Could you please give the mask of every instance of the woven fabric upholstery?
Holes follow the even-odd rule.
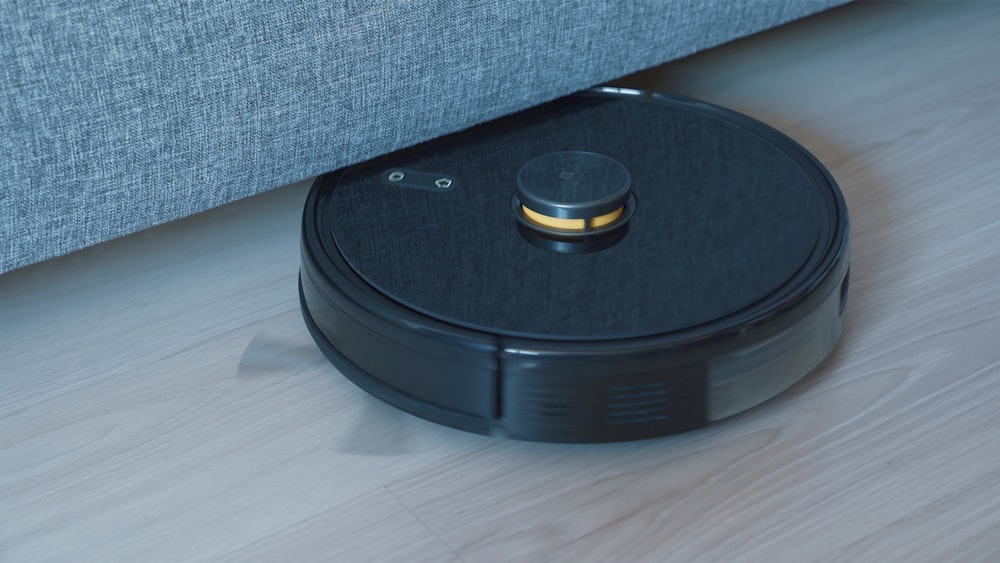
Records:
[[[135,2],[131,1],[7,0],[0,8],[0,272],[55,256],[444,134],[824,9],[844,0],[484,0],[476,2],[457,0],[323,0]]]

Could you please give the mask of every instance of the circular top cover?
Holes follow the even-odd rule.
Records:
[[[836,186],[808,154],[782,134],[742,115],[705,104],[667,96],[608,97],[591,94],[569,98],[419,146],[390,161],[377,161],[345,173],[328,197],[333,243],[353,270],[382,294],[409,308],[447,323],[492,333],[544,339],[614,339],[659,335],[709,326],[725,328],[758,319],[776,305],[814,286],[842,242],[846,214]],[[608,249],[573,255],[542,249],[523,239],[509,205],[521,182],[541,199],[558,202],[561,194],[534,184],[535,177],[555,172],[542,156],[564,152],[593,153],[607,160],[586,158],[608,181],[593,184],[601,189],[574,200],[598,201],[630,188],[636,204],[627,235]],[[399,168],[455,179],[454,188],[438,191],[381,182],[386,170]]]
[[[604,155],[579,151],[566,151],[546,154],[529,161],[519,171],[517,177],[517,195],[521,204],[534,211],[548,216],[560,218],[590,218],[610,212],[625,205],[629,195],[630,176],[622,164]]]

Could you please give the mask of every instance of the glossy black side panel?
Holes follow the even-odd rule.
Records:
[[[397,326],[364,310],[342,293],[332,291],[309,273],[316,266],[304,250],[300,284],[306,322],[324,353],[353,382],[380,399],[409,412],[438,423],[477,433],[489,433],[496,408],[495,385],[497,378],[496,348],[485,341],[452,342],[439,336]]]
[[[526,354],[508,350],[502,353],[503,378],[502,387],[502,425],[506,436],[519,439],[566,442],[591,442],[632,440],[665,435],[699,428],[706,424],[706,377],[703,363],[672,367],[660,353],[629,359],[616,355],[576,355],[533,353]]]

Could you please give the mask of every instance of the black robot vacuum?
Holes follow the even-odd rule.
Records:
[[[425,419],[468,431],[526,440],[588,442],[640,439],[691,430],[751,408],[789,388],[819,365],[839,339],[848,285],[848,215],[841,192],[827,170],[797,143],[765,124],[721,107],[675,96],[602,86],[317,178],[308,197],[303,218],[300,299],[305,322],[322,351],[347,378],[377,398]]]

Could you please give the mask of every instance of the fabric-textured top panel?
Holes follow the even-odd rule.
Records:
[[[839,4],[845,0],[698,1],[494,0],[483,2],[392,0],[384,2],[326,1],[138,3],[122,0],[95,3],[12,1],[0,8],[0,273],[432,138]]]

